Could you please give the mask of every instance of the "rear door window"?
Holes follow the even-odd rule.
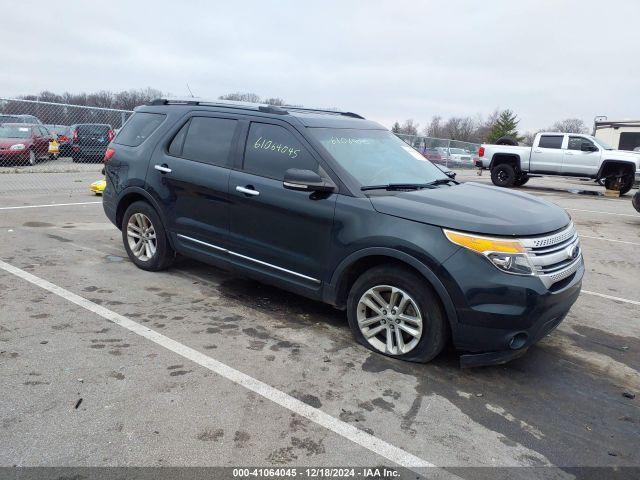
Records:
[[[140,145],[159,127],[166,118],[166,114],[161,114],[142,112],[136,112],[125,124],[114,140],[114,143],[135,147]]]
[[[283,127],[278,125],[258,123],[252,123],[250,129],[245,149],[243,169],[248,173],[283,181],[286,170],[294,168],[310,170],[318,172],[319,168],[318,163],[292,133]]]
[[[218,166],[229,166],[233,142],[237,127],[237,120],[208,117],[192,117],[180,130],[173,139],[168,150],[168,154],[191,160]]]
[[[564,136],[560,135],[541,135],[539,142],[538,147],[542,148],[559,149],[562,147]]]

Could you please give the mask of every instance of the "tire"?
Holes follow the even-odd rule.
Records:
[[[28,165],[32,166],[36,165],[37,161],[37,157],[34,151],[33,150],[29,150],[29,155],[27,161]]]
[[[625,176],[625,180],[622,184],[619,189],[620,196],[624,195],[630,191],[633,186],[634,180],[633,176]],[[615,184],[617,183],[615,178],[604,178],[604,184],[605,188],[609,190],[616,190],[617,185]]]
[[[131,261],[141,269],[149,271],[159,271],[168,268],[175,258],[175,252],[171,246],[159,216],[153,207],[144,201],[138,201],[130,205],[124,213],[121,227],[124,246]],[[137,240],[133,236],[142,234],[155,233],[155,243],[151,237],[141,241]],[[142,226],[150,229],[145,232]]]
[[[497,145],[518,146],[518,142],[514,138],[506,136],[504,136],[499,138],[495,141],[495,145]]]
[[[425,279],[408,269],[393,265],[383,265],[368,270],[359,277],[351,288],[347,302],[347,315],[349,324],[356,340],[363,345],[373,351],[390,357],[413,362],[426,363],[433,359],[444,349],[448,336],[444,312],[439,299]],[[399,301],[403,298],[407,299],[402,312],[397,313],[380,306],[380,302],[374,300],[371,292],[377,292],[383,303],[391,301],[390,287],[401,290],[402,294],[397,294],[395,304],[399,306]],[[363,304],[365,300],[372,302],[381,311],[387,311],[387,316],[368,325],[363,326],[365,333],[374,333],[368,340],[360,326],[362,322],[376,316],[378,312]],[[412,321],[406,321],[397,316],[404,312],[407,317],[413,317]],[[403,352],[397,339],[399,331],[405,348]],[[405,331],[406,327],[420,334],[413,336]],[[392,349],[388,346],[388,333],[391,333]],[[398,327],[398,322],[404,327]],[[380,333],[375,333],[376,328]],[[416,322],[416,318],[422,321]]]
[[[513,166],[509,164],[501,164],[496,166],[491,169],[491,178],[494,185],[501,187],[509,188],[513,187],[516,181],[516,174],[515,170]]]
[[[529,175],[523,175],[519,178],[518,178],[514,184],[516,186],[522,186],[526,184],[529,180],[531,178],[527,176]]]
[[[636,210],[637,211],[640,213],[640,190],[638,190],[632,198],[632,204]]]

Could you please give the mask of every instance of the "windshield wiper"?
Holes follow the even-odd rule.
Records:
[[[428,185],[434,186],[446,184],[451,183],[458,185],[460,183],[450,178],[444,178],[442,179],[438,179],[434,181],[428,183]]]
[[[425,188],[435,188],[435,186],[430,183],[390,183],[392,184],[376,185],[362,186],[361,189],[362,191],[373,190],[390,190],[388,191],[397,190],[415,190]]]

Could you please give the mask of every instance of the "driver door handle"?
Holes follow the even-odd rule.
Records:
[[[166,164],[160,165],[157,164],[153,167],[157,170],[163,173],[171,173],[172,171]]]
[[[256,190],[253,189],[252,186],[243,187],[241,186],[236,186],[236,191],[240,192],[246,195],[253,196],[258,196],[260,192]]]

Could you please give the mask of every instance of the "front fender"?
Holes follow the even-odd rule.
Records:
[[[336,306],[340,282],[349,267],[362,258],[374,256],[384,256],[393,258],[409,265],[419,271],[432,286],[441,300],[451,327],[454,333],[457,327],[458,321],[456,310],[449,294],[445,287],[438,277],[431,269],[414,257],[407,253],[394,249],[386,247],[369,247],[357,251],[350,254],[339,263],[332,276],[330,282],[324,286],[323,293],[323,301]]]

